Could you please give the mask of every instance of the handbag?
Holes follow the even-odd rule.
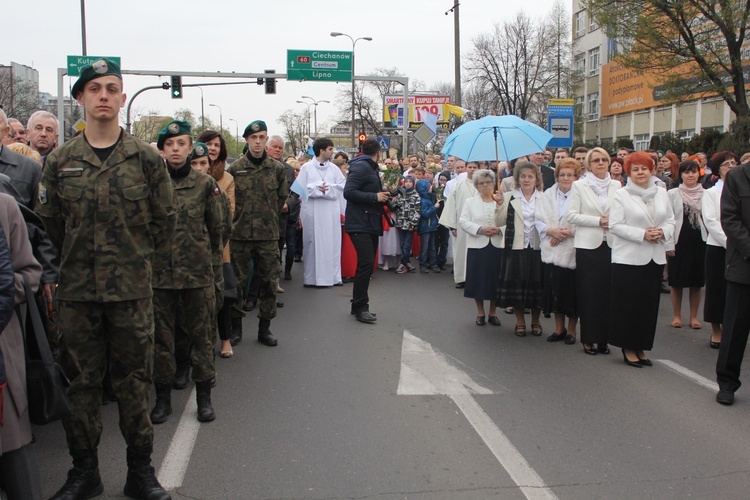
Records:
[[[27,301],[28,313],[32,323],[33,337],[40,359],[31,359],[29,352],[29,338],[26,338],[26,372],[28,407],[30,421],[36,425],[43,425],[63,418],[71,414],[71,407],[66,391],[69,381],[53,357],[48,342],[36,300],[26,279],[24,277],[24,289]]]

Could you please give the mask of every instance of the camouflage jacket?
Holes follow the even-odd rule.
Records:
[[[171,178],[174,188],[177,217],[176,227],[170,242],[155,253],[153,258],[154,266],[152,285],[154,289],[182,289],[208,287],[214,283],[214,271],[219,272],[221,267],[222,237],[224,229],[222,194],[214,178],[191,168],[187,176]]]
[[[279,240],[279,214],[289,194],[287,182],[283,167],[281,163],[267,156],[259,166],[254,165],[247,155],[243,155],[231,165],[228,171],[234,177],[235,185],[235,211],[233,221],[232,239],[245,241]]]
[[[160,156],[147,144],[123,131],[122,138],[103,164],[82,135],[73,139],[51,153],[47,158],[38,192],[36,211],[43,220],[50,239],[60,253],[60,271],[57,295],[60,300],[110,302],[151,298],[152,254],[168,242],[174,229],[175,215],[172,184]]]

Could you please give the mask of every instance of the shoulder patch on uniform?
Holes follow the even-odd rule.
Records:
[[[217,187],[219,186],[215,187],[214,191],[214,195],[219,195],[220,193],[221,192],[219,187]]]
[[[46,188],[44,184],[40,183],[39,186],[39,190],[38,194],[39,202],[43,204],[46,204],[48,200],[47,195]]]

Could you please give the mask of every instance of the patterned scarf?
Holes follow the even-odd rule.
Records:
[[[695,228],[699,227],[701,216],[701,212],[702,198],[704,191],[703,187],[699,184],[692,188],[687,188],[683,182],[678,187],[680,195],[681,195],[685,212],[692,227]]]

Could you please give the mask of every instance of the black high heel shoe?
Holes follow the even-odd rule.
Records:
[[[586,354],[591,355],[596,355],[598,351],[594,348],[593,344],[583,344],[583,349]]]
[[[641,361],[632,361],[628,359],[625,353],[625,349],[622,349],[622,352],[625,363],[631,366],[641,368],[644,366],[639,362]]]
[[[484,326],[486,324],[485,320],[485,316],[477,316],[476,321],[476,325],[480,326]]]

